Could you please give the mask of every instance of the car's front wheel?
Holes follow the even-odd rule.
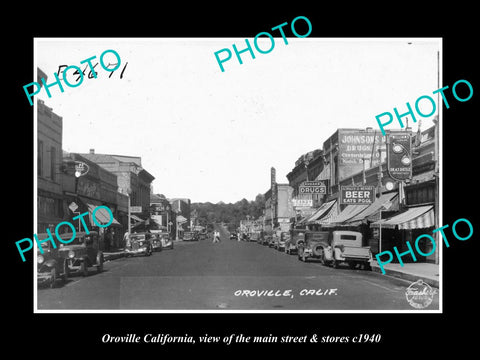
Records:
[[[63,280],[65,283],[68,281],[69,273],[69,269],[68,262],[66,259],[63,264]]]
[[[80,270],[82,274],[82,276],[86,277],[87,275],[88,277],[88,266],[87,261],[88,260],[84,259],[81,264],[81,266]]]
[[[54,266],[51,270],[51,277],[50,288],[55,288],[57,279],[57,271],[55,267]]]
[[[97,272],[100,273],[103,271],[103,267],[104,259],[103,254],[97,254]]]

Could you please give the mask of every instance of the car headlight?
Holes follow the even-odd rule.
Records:
[[[38,255],[37,258],[37,262],[38,264],[42,264],[44,261],[44,257],[42,255]]]
[[[71,249],[68,253],[68,257],[70,258],[74,258],[75,256],[75,252],[72,250]]]

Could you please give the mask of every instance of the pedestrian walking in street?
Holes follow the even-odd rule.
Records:
[[[213,239],[213,243],[220,242],[220,233],[216,230],[214,233]]]

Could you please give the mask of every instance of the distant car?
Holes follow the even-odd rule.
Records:
[[[285,242],[285,252],[288,254],[297,253],[298,249],[298,246],[304,243],[305,239],[305,234],[306,230],[294,229],[290,231],[290,236]]]
[[[147,232],[142,232],[140,233],[135,233],[131,234],[130,239],[130,246],[126,248],[126,256],[130,256],[141,255],[148,256],[152,255],[153,251],[152,240],[152,234]]]
[[[60,236],[64,241],[70,241],[66,244],[61,244],[59,250],[59,256],[64,259],[66,259],[66,264],[69,274],[72,272],[79,272],[84,276],[88,276],[88,268],[94,266],[97,268],[97,272],[102,272],[104,260],[103,252],[99,248],[99,235],[97,231],[89,231],[89,233],[84,232],[68,233],[60,234]],[[74,238],[71,242],[70,240],[74,235]]]
[[[58,280],[63,280],[64,284],[68,280],[69,270],[67,262],[67,259],[62,258],[59,254],[58,248],[53,248],[52,243],[48,241],[41,244],[43,254],[41,253],[39,248],[37,248],[37,285],[42,286],[47,285],[53,288],[57,286]],[[43,240],[47,238],[48,234],[37,234],[39,240]]]
[[[289,232],[282,232],[279,234],[281,235],[276,237],[274,248],[280,251],[284,252],[285,250],[285,245],[286,241],[290,239],[290,235]]]
[[[253,241],[258,242],[258,240],[260,237],[260,233],[258,232],[255,232],[251,233],[251,235],[249,241]]]
[[[273,234],[269,236],[268,241],[268,246],[273,248],[275,245],[275,241],[276,243],[277,238],[276,234]]]
[[[190,231],[185,231],[183,235],[183,241],[197,241],[198,239],[195,235],[195,233]]]
[[[270,244],[273,240],[273,234],[271,233],[264,233],[263,238],[262,244],[268,246],[270,246]]]
[[[200,232],[199,235],[199,240],[206,240],[208,236],[206,232]]]
[[[232,232],[231,234],[230,232],[230,240],[238,240],[238,236],[237,234]]]

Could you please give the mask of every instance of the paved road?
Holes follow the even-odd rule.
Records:
[[[253,242],[239,242],[228,239],[228,233],[221,228],[222,242],[214,244],[210,241],[184,242],[176,243],[174,250],[165,250],[148,257],[123,258],[105,263],[104,271],[98,275],[93,267],[88,277],[71,277],[66,285],[53,289],[38,289],[38,309],[139,310],[356,310],[416,310],[407,303],[405,292],[410,283],[402,280],[363,270],[333,269],[314,262],[308,263],[299,262],[295,255],[289,255]],[[438,309],[438,293],[432,303],[426,310]]]

